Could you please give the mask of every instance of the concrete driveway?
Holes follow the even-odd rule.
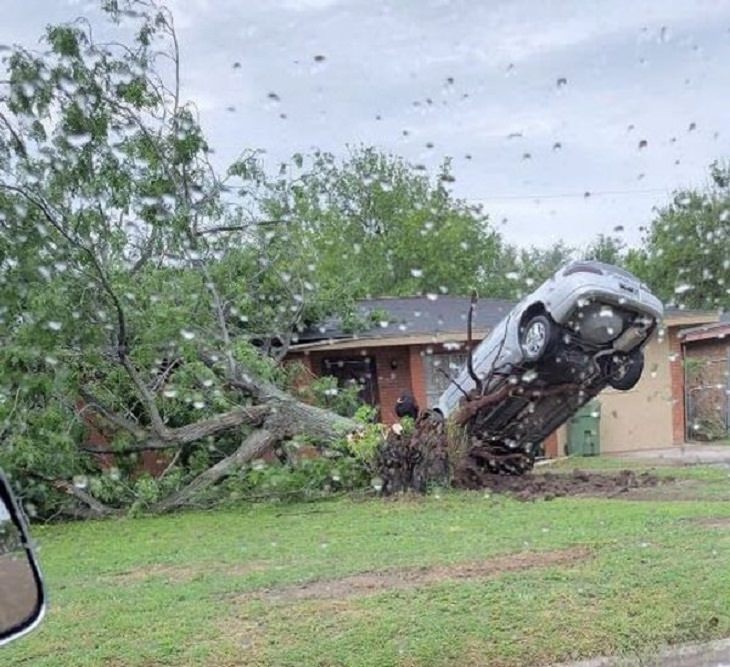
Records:
[[[597,658],[571,663],[563,663],[553,667],[730,667],[730,638],[702,644],[692,644],[674,647],[660,652],[655,656],[639,658]]]
[[[657,462],[664,462],[670,464],[730,464],[730,444],[709,445],[701,444],[686,444],[684,445],[657,449],[626,452],[606,453],[605,456],[635,460],[645,460]]]

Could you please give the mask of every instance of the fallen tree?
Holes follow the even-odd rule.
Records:
[[[3,59],[9,74],[0,84],[0,285],[4,298],[0,315],[0,428],[6,444],[0,450],[0,461],[26,500],[42,517],[69,512],[85,516],[107,516],[136,504],[153,511],[168,511],[191,503],[266,451],[297,438],[327,447],[360,426],[354,421],[302,402],[286,389],[292,385],[281,362],[303,326],[348,305],[340,266],[323,289],[312,262],[321,258],[305,232],[321,227],[326,266],[339,259],[341,238],[360,248],[367,240],[384,264],[375,270],[368,254],[343,268],[389,277],[383,284],[396,291],[415,289],[416,271],[392,271],[393,255],[382,251],[394,237],[400,252],[410,251],[434,218],[440,221],[426,241],[434,249],[457,239],[459,261],[434,266],[431,289],[447,285],[463,290],[463,260],[479,264],[500,245],[483,215],[449,199],[447,166],[435,188],[400,162],[367,150],[344,170],[334,169],[332,156],[317,155],[314,174],[267,176],[255,150],[244,151],[223,173],[216,169],[194,105],[181,99],[179,46],[171,12],[154,0],[122,0],[103,4],[112,20],[125,24],[120,39],[136,36],[131,42],[101,42],[85,19],[47,29],[43,52],[14,46]],[[444,423],[423,419],[412,434],[388,435],[378,455],[388,491],[424,488],[444,480],[457,458]],[[140,457],[160,454],[166,467],[154,481],[140,474]],[[486,406],[487,395],[469,402],[469,411]],[[397,254],[396,260],[406,266],[409,254]],[[330,210],[318,208],[328,193]],[[383,195],[396,187],[392,200]]]
[[[0,287],[3,291],[0,423],[5,442],[0,459],[26,500],[42,516],[71,511],[88,516],[112,515],[156,483],[144,507],[161,512],[183,506],[265,451],[293,438],[303,438],[325,447],[358,427],[352,420],[302,402],[286,391],[288,373],[279,363],[311,310],[319,310],[318,296],[305,263],[271,227],[285,229],[288,219],[272,220],[262,214],[261,201],[288,185],[285,177],[270,183],[253,151],[244,152],[221,176],[215,169],[194,106],[180,97],[180,55],[172,14],[154,1],[132,0],[103,5],[113,20],[135,28],[131,44],[98,41],[85,20],[48,28],[43,52],[14,47],[4,59],[9,74],[0,87]],[[167,456],[170,463],[158,482],[140,479],[139,457],[149,452]],[[99,472],[100,459],[115,470],[114,476]],[[90,443],[89,429],[100,436]]]

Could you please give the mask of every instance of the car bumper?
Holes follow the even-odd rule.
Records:
[[[651,293],[641,288],[623,289],[619,286],[585,282],[574,288],[558,301],[549,305],[548,309],[555,320],[563,324],[577,304],[583,300],[597,301],[615,305],[625,309],[649,316],[657,321],[663,318],[663,307],[660,301]]]

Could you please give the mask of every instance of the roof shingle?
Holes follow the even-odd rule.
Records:
[[[411,297],[391,297],[371,299],[359,301],[357,307],[360,315],[365,319],[369,319],[371,313],[387,312],[387,318],[365,330],[358,331],[356,335],[360,338],[376,337],[381,338],[415,335],[462,334],[466,332],[470,299],[466,297],[446,296],[441,295],[435,298],[423,296]],[[476,306],[473,325],[474,331],[484,333],[492,329],[516,305],[513,301],[498,299],[480,299]],[[330,317],[316,327],[305,330],[298,336],[298,343],[309,343],[321,340],[344,339],[353,338],[355,334],[343,330],[342,320],[338,317]]]

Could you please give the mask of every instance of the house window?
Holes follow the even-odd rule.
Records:
[[[453,353],[426,355],[423,358],[425,376],[428,407],[433,409],[438,403],[438,399],[443,392],[449,385],[451,379],[456,377],[468,358],[464,352]]]

